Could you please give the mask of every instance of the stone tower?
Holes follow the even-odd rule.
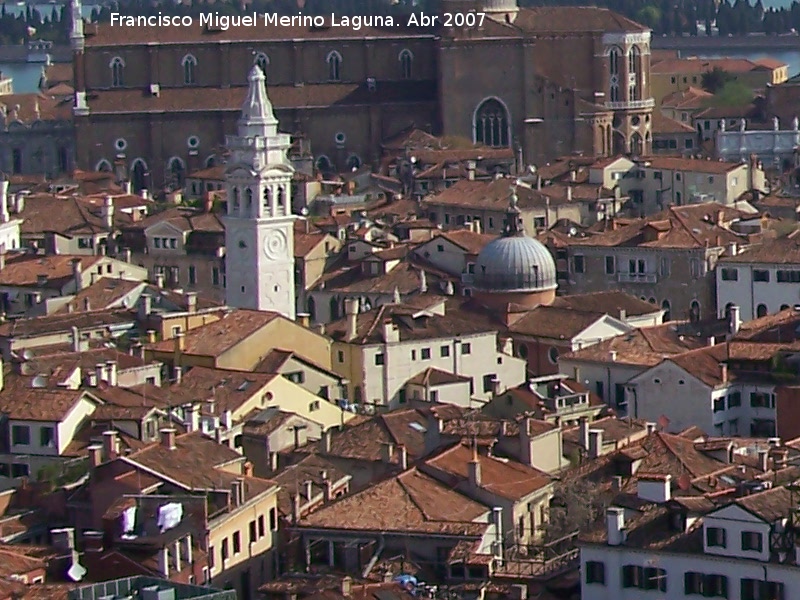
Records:
[[[73,107],[73,113],[77,116],[86,116],[89,111],[86,100],[85,73],[85,45],[84,26],[81,0],[69,0],[70,16],[70,44],[73,57],[73,86],[74,90]]]
[[[226,243],[226,303],[232,307],[275,311],[291,319],[295,319],[295,274],[293,228],[295,217],[291,212],[291,183],[294,170],[287,154],[290,147],[290,135],[278,133],[278,123],[267,95],[264,74],[258,66],[253,66],[249,74],[249,88],[238,124],[238,135],[226,137],[226,144],[230,152],[226,172],[227,213],[224,219]]]

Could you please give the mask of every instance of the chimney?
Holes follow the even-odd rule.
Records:
[[[301,503],[299,494],[292,494],[290,498],[292,503],[292,520],[295,525],[299,522],[301,514]]]
[[[657,428],[657,424],[653,422],[647,422],[645,426],[646,426],[646,431],[648,435],[650,435],[656,432]]]
[[[149,191],[146,189],[142,189],[140,192],[141,199],[148,200],[150,199],[149,195]]]
[[[347,334],[346,341],[351,341],[355,339],[357,335],[357,330],[359,302],[358,299],[348,298],[344,300],[344,307],[347,318]]]
[[[82,287],[82,273],[81,258],[74,258],[71,260],[73,281],[76,293],[81,291]]]
[[[25,194],[20,192],[15,195],[15,213],[20,214],[24,211],[25,201]]]
[[[623,477],[615,474],[612,478],[611,485],[612,491],[616,492],[620,492],[623,484]]]
[[[627,313],[625,309],[620,309],[619,312],[619,320],[625,322],[627,318]]]
[[[407,448],[403,445],[398,446],[400,462],[400,466],[403,471],[408,470],[408,457]]]
[[[611,362],[616,362],[617,358],[617,352],[616,350],[613,350],[609,351],[609,358]]]
[[[645,475],[637,475],[637,494],[638,498],[644,501],[662,504],[670,501],[671,497],[671,475]]]
[[[119,455],[119,440],[117,431],[110,430],[103,433],[103,448],[106,460],[113,460]]]
[[[3,244],[1,248],[0,246],[0,271],[1,271],[6,268],[5,267],[6,254],[6,250],[4,245]]]
[[[383,458],[385,463],[391,463],[393,460],[395,452],[395,446],[393,442],[388,442],[383,445]]]
[[[246,477],[253,477],[254,475],[254,467],[252,462],[248,461],[246,461],[243,467],[243,475]]]
[[[572,201],[572,186],[568,185],[566,189],[566,197],[567,201]]]
[[[330,429],[329,429],[322,432],[320,440],[320,446],[319,451],[321,455],[325,455],[330,454],[331,450],[331,433]]]
[[[103,446],[99,444],[92,444],[87,449],[89,456],[89,463],[92,468],[98,467],[103,461],[102,457],[103,453]]]
[[[159,549],[158,553],[159,571],[165,578],[169,578],[169,551],[168,546],[163,546],[165,547]]]
[[[122,257],[123,261],[127,263],[131,263],[132,261],[132,252],[130,248],[124,248],[122,252]]]
[[[102,212],[103,222],[106,229],[113,229],[114,214],[114,210],[113,198],[109,195],[104,196],[104,203]]]
[[[107,382],[107,375],[105,369],[105,363],[97,363],[95,366],[95,376],[98,386],[102,382]]]
[[[603,439],[603,430],[597,429],[589,429],[589,445],[588,452],[589,458],[594,459],[598,458],[602,455]]]
[[[187,312],[191,313],[195,313],[197,310],[197,292],[187,292],[185,295],[185,301],[187,308]]]
[[[305,492],[305,496],[309,504],[313,498],[313,481],[307,479],[304,483]]]
[[[624,509],[619,507],[609,507],[606,512],[607,534],[607,540],[609,545],[614,546],[620,546],[625,540],[625,524]]]
[[[270,465],[270,471],[275,472],[279,469],[279,456],[278,452],[271,451],[268,456]]]
[[[175,337],[174,346],[174,352],[177,354],[183,353],[185,350],[185,333],[181,332],[178,332]]]
[[[191,403],[185,406],[184,411],[186,415],[186,425],[189,432],[200,431],[200,405],[197,403]]]
[[[475,161],[469,160],[466,163],[467,179],[471,181],[475,180],[475,173],[477,165]]]
[[[118,362],[110,360],[105,363],[109,386],[116,387],[118,384]]]
[[[473,446],[473,454],[472,459],[468,465],[469,482],[472,487],[480,489],[482,480],[481,475],[481,466],[478,455],[477,446],[475,443]]]
[[[8,192],[9,182],[6,180],[0,180],[0,220],[4,223],[9,222],[8,201]]]
[[[84,531],[83,536],[83,543],[84,551],[88,553],[101,553],[103,550],[103,540],[104,536],[103,532],[97,531]]]
[[[310,327],[310,313],[297,313],[296,316],[297,320],[301,326],[307,329]]]
[[[739,331],[741,326],[741,311],[739,305],[734,305],[730,307],[729,314],[729,328],[732,335],[736,335]]]
[[[728,255],[731,256],[737,256],[738,251],[738,247],[737,243],[733,242],[728,245]]]
[[[351,595],[352,587],[352,578],[348,576],[344,576],[341,581],[341,594],[346,597],[348,597]]]
[[[232,427],[232,410],[225,410],[221,415],[221,420],[220,418],[221,423],[225,430],[230,430]]]
[[[157,338],[156,331],[151,329],[150,329],[146,331],[147,339],[147,343],[152,344],[156,342]]]
[[[164,287],[164,274],[162,273],[156,273],[155,276],[155,281],[156,285],[159,289],[163,289]]]
[[[244,482],[241,478],[237,478],[232,482],[231,487],[231,501],[234,507],[238,507],[242,505],[244,500]]]
[[[172,428],[164,428],[160,430],[161,438],[161,445],[170,450],[176,449],[176,430]]]
[[[759,468],[761,472],[767,472],[769,469],[769,449],[759,449],[758,452]]]
[[[67,553],[72,553],[75,549],[75,529],[70,527],[66,528],[54,529],[50,531],[51,537],[51,542],[54,548],[60,552]]]
[[[720,372],[720,379],[722,383],[727,383],[728,381],[728,367],[727,363],[722,362],[719,364]]]
[[[83,311],[86,312],[90,312],[91,310],[91,303],[89,298],[84,298],[83,303]]]
[[[145,321],[152,311],[152,297],[148,294],[145,293],[140,296],[138,304],[138,317],[140,321]]]
[[[588,452],[590,446],[589,421],[587,417],[581,417],[579,421],[579,432],[580,444],[582,448]]]

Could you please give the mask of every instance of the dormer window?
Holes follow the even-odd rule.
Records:
[[[758,532],[746,531],[741,533],[741,549],[744,551],[752,551],[761,552],[763,548],[762,534]]]

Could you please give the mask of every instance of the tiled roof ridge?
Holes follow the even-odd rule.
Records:
[[[368,329],[366,334],[360,337],[363,339],[368,339],[374,332],[378,326],[379,322],[382,322],[388,307],[395,306],[390,304],[383,304],[376,313],[374,318]],[[391,317],[391,312],[389,316]]]
[[[683,457],[683,449],[677,447],[681,444],[675,444],[676,441],[680,440],[680,443],[685,443],[691,446],[692,450],[699,452],[694,447],[694,441],[684,439],[677,435],[661,431],[654,432],[656,437],[663,445],[678,461],[686,472],[695,480],[712,475],[718,471],[712,473],[698,474],[693,472]],[[724,465],[718,470],[721,471],[730,468],[730,465]]]
[[[435,521],[416,500],[410,488],[404,483],[404,477],[411,473],[416,472],[429,478],[434,479],[418,470],[415,467],[410,470],[395,476],[395,480],[405,493],[408,499],[420,512],[427,521]],[[434,480],[438,485],[442,485],[439,481]]]
[[[686,221],[684,216],[676,209],[680,208],[676,206],[670,206],[669,210],[684,230],[688,233],[691,238],[695,240],[698,245],[703,246],[705,245],[703,241],[694,233],[693,228],[688,225]]]

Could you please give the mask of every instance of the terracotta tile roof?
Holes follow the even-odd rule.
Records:
[[[713,174],[721,175],[742,168],[743,164],[739,162],[730,162],[726,161],[654,155],[640,159],[645,163],[648,163],[648,169],[659,169],[675,171],[693,172]],[[703,204],[693,205],[693,207],[701,206]],[[675,207],[678,208],[691,208],[689,207]]]
[[[646,422],[637,419],[619,418],[615,416],[608,416],[592,421],[589,425],[591,429],[598,429],[603,431],[603,443],[618,443],[632,438],[641,436],[646,430]],[[580,444],[580,426],[575,426],[563,430],[563,438],[565,442],[570,442],[574,444]]]
[[[442,206],[479,207],[485,210],[503,212],[507,209],[512,186],[516,183],[516,178],[503,177],[487,181],[483,180],[460,180],[450,187],[432,197],[426,198],[422,203],[426,206]],[[565,194],[563,198],[545,194],[543,190],[538,190],[522,186],[517,186],[518,204],[520,209],[543,208],[547,205],[548,199],[552,202],[554,198],[561,201],[567,202]]]
[[[0,285],[7,286],[30,287],[39,287],[38,279],[42,276],[47,278],[47,287],[61,290],[66,283],[71,281],[73,277],[72,260],[76,258],[81,261],[81,269],[85,271],[89,269],[104,257],[98,256],[48,255],[44,256],[24,254],[8,255],[4,268],[0,272]]]
[[[49,84],[56,83],[72,83],[73,79],[73,72],[72,63],[51,63],[45,67],[45,76]]]
[[[737,499],[735,503],[758,517],[771,524],[781,519],[787,518],[792,510],[796,507],[796,500],[793,493],[784,487],[776,487],[772,489]]]
[[[605,316],[605,313],[597,312],[580,311],[572,308],[540,305],[524,313],[508,327],[508,331],[516,334],[561,340],[568,340],[573,338]]]
[[[795,330],[800,323],[800,312],[792,307],[767,316],[755,319],[742,323],[739,331],[734,338],[738,340],[750,340],[764,342],[782,342],[786,340],[794,340],[796,336]]]
[[[215,405],[214,413],[219,414],[229,410],[233,412],[238,410],[260,390],[277,376],[273,374],[255,373],[218,369],[203,367],[194,367],[182,377],[181,381],[171,386],[170,391],[178,401],[185,402],[191,401],[204,403],[213,398]]]
[[[0,577],[7,578],[26,575],[32,571],[45,568],[46,564],[42,559],[27,555],[23,552],[18,552],[8,547],[2,547],[0,550]]]
[[[497,238],[497,235],[478,233],[465,229],[455,230],[438,233],[435,237],[442,237],[461,248],[470,254],[477,255],[489,243]]]
[[[148,444],[120,429],[113,421],[117,420],[142,422],[146,414],[136,415],[134,410],[106,405],[100,405],[98,410],[102,409],[101,417],[97,417],[97,411],[92,414],[92,419],[79,427],[72,440],[63,451],[62,455],[69,457],[88,457],[88,446],[103,443],[105,432],[111,430],[116,431],[121,454],[140,450]],[[150,408],[145,410],[151,413],[154,409]]]
[[[518,14],[513,23],[514,27],[530,33],[565,32],[571,33],[596,32],[608,33],[613,32],[650,32],[649,28],[608,9],[594,7],[572,6],[537,7],[520,9]]]
[[[422,281],[420,273],[423,269],[426,273],[426,279],[429,289],[436,289],[442,282],[447,280],[451,277],[443,273],[437,273],[435,269],[426,264],[424,268],[407,260],[393,266],[387,273],[378,275],[367,275],[360,264],[344,266],[327,273],[320,279],[320,283],[324,283],[324,290],[352,293],[371,294],[392,294],[396,288],[402,295],[421,293]]]
[[[99,387],[93,389],[93,394],[105,402],[116,406],[123,407],[139,408],[144,406],[164,408],[174,405],[175,402],[171,394],[167,394],[166,388],[159,388],[150,384],[143,384],[133,388],[111,387]]]
[[[519,501],[551,484],[552,480],[547,474],[537,469],[509,459],[501,459],[477,453],[477,458],[480,465],[481,477],[480,487],[490,493],[514,501]],[[451,448],[425,461],[425,465],[445,474],[445,481],[448,485],[469,482],[469,464],[474,458],[473,450],[463,443],[459,443]]]
[[[714,387],[722,382],[720,364],[723,361],[727,358],[727,344],[720,344],[718,345],[692,350],[669,358],[672,362],[707,385]]]
[[[77,390],[33,388],[20,383],[12,384],[7,376],[5,386],[0,395],[0,411],[10,419],[36,421],[61,422],[82,399],[93,400],[84,390]]]
[[[307,233],[303,230],[299,231],[297,226],[295,226],[294,239],[294,254],[295,258],[303,258],[313,250],[320,244],[331,239],[329,234],[320,231],[312,233]]]
[[[701,108],[715,95],[702,89],[690,86],[688,89],[671,93],[664,98],[661,103],[661,108],[681,109],[690,110]],[[654,117],[658,111],[654,111],[653,115]]]
[[[161,475],[177,482],[188,489],[197,491],[230,489],[230,482],[237,477],[233,474],[221,471],[218,467],[238,461],[244,461],[244,457],[232,449],[206,437],[200,432],[177,435],[175,441],[176,447],[172,450],[157,442],[124,458],[125,461],[144,467],[157,475]]]
[[[183,351],[186,354],[209,356],[219,356],[275,319],[280,318],[280,314],[273,312],[238,309],[230,312],[218,320],[185,332],[185,347]],[[174,349],[175,340],[165,340],[148,346],[153,351],[169,352]]]
[[[285,424],[289,420],[293,418],[296,414],[283,411],[276,407],[270,407],[260,412],[254,411],[255,415],[251,414],[244,423],[243,430],[244,435],[261,437],[269,435]]]
[[[459,375],[441,370],[436,368],[430,367],[421,372],[407,381],[408,384],[427,386],[435,386],[447,384],[465,382],[470,381],[470,377],[463,375]]]
[[[71,115],[70,102],[58,97],[49,94],[37,93],[28,93],[24,94],[13,94],[0,96],[0,105],[5,114],[0,112],[0,117],[3,117],[4,124],[7,126],[16,121],[27,124],[31,124],[37,121],[43,121],[56,120],[71,121]]]
[[[195,179],[215,181],[219,181],[221,182],[225,180],[225,175],[226,165],[218,165],[191,172],[187,177],[187,179]]]
[[[19,230],[25,234],[34,235],[53,232],[69,237],[97,234],[109,231],[101,215],[102,205],[87,197],[59,196],[48,194],[31,194],[25,199],[24,208],[16,217],[23,220]],[[133,220],[132,216],[120,209],[114,212],[113,222],[116,228],[130,224]],[[115,210],[118,203],[115,198]]]
[[[753,218],[750,214],[713,202],[691,205],[673,206],[653,216],[628,222],[617,220],[614,227],[583,238],[569,238],[569,243],[574,246],[637,247],[684,249],[725,246],[731,243],[744,244],[748,239],[730,230],[725,224],[741,218]],[[723,225],[718,224],[718,216],[723,221]]]
[[[97,311],[51,315],[47,316],[12,320],[0,325],[0,336],[20,339],[37,337],[45,334],[70,332],[72,327],[76,327],[81,331],[89,329],[98,329],[108,326],[123,326],[135,323],[135,318],[128,310],[109,310],[107,311]]]
[[[715,68],[719,68],[730,73],[746,73],[757,69],[759,65],[749,59],[739,58],[721,58],[715,59],[692,57],[682,58],[668,59],[655,62],[651,66],[651,74],[700,74],[712,71]]]
[[[689,350],[705,347],[707,339],[679,333],[674,323],[668,323],[659,326],[635,329],[628,333],[597,343],[585,348],[562,355],[563,360],[607,363],[612,362],[611,353],[615,352],[613,361],[622,364],[651,367],[657,365],[665,358],[681,354]]]
[[[734,256],[725,256],[720,259],[721,263],[788,264],[800,264],[800,237],[787,237],[771,240],[744,248]]]
[[[38,354],[25,361],[25,371],[33,375],[51,375],[80,368],[84,371],[94,372],[95,365],[112,361],[116,362],[119,371],[138,368],[148,364],[157,364],[113,348],[101,347],[75,352],[63,352],[52,354]]]
[[[145,288],[147,283],[123,279],[115,279],[102,277],[93,284],[83,289],[70,301],[52,314],[60,314],[85,310],[87,303],[91,310],[103,310],[111,308],[119,308],[123,306],[123,300],[138,288]]]
[[[693,119],[739,119],[743,118],[748,119],[752,119],[757,118],[760,114],[760,110],[755,104],[747,103],[747,104],[736,106],[711,106],[694,114]],[[769,123],[769,129],[772,129],[772,125]]]
[[[630,294],[620,291],[603,291],[599,292],[580,294],[574,294],[556,297],[552,305],[558,308],[567,308],[572,310],[596,313],[604,313],[619,319],[620,313],[623,309],[627,317],[632,317],[648,315],[659,312],[659,308],[648,302],[640,299]]]
[[[695,134],[697,133],[692,126],[677,120],[665,116],[659,111],[657,110],[652,113],[652,129],[653,135],[666,134],[677,134],[688,133]]]
[[[288,516],[292,514],[292,495],[299,494],[303,500],[304,504],[325,491],[326,481],[330,481],[334,485],[350,479],[350,475],[339,467],[336,462],[319,455],[312,454],[303,458],[298,462],[288,466],[271,477],[280,487],[278,494],[278,508],[283,515]],[[306,498],[306,482],[312,482],[312,498]]]
[[[418,305],[402,304],[386,304],[366,312],[358,313],[357,318],[356,337],[347,343],[360,344],[379,343],[383,341],[383,325],[388,319],[398,327],[400,341],[412,340],[451,338],[455,335],[474,334],[497,331],[498,325],[482,311],[469,310],[469,300],[453,297],[445,301],[445,315],[440,315],[427,311]],[[329,323],[325,332],[335,340],[346,341],[348,326],[348,317]]]
[[[153,215],[130,225],[125,229],[140,230],[146,229],[158,223],[166,222],[182,232],[207,232],[220,233],[224,232],[224,227],[219,214],[205,212],[198,209],[183,207],[176,207]]]
[[[144,90],[120,89],[96,91],[89,94],[88,101],[92,114],[177,113],[181,112],[216,111],[240,112],[247,88],[243,86],[226,88],[162,88],[157,97]],[[434,81],[405,81],[399,82],[382,81],[375,92],[370,92],[366,84],[334,83],[295,85],[268,85],[269,98],[275,109],[310,108],[323,108],[335,105],[366,105],[378,102],[399,104],[404,103],[434,102],[436,97],[436,87]],[[136,30],[145,28],[124,28],[128,30]]]
[[[481,536],[485,532],[487,524],[475,522],[488,512],[488,508],[471,500],[416,469],[412,469],[397,476],[373,485],[364,490],[343,498],[314,512],[302,519],[300,525],[304,527],[342,530],[396,532]]]

